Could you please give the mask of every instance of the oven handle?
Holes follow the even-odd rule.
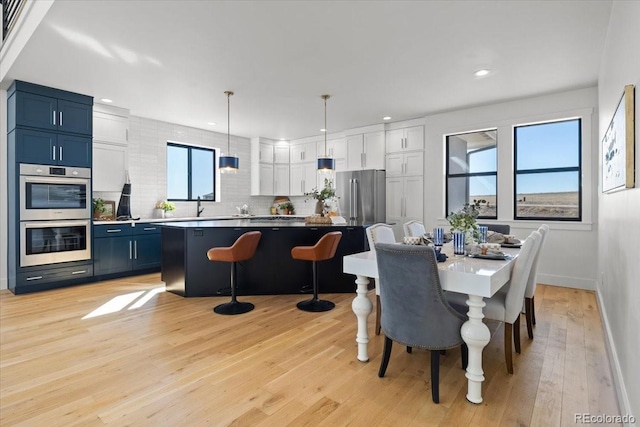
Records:
[[[40,176],[22,175],[20,180],[24,183],[37,183],[60,184],[83,184],[90,185],[90,178],[82,178],[64,177]]]
[[[43,226],[50,227],[82,226],[81,225],[90,226],[90,220],[68,220],[54,221],[46,220],[48,221],[28,222],[21,222],[22,228],[42,228]]]

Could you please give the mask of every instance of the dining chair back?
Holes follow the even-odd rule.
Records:
[[[406,222],[403,226],[404,236],[409,237],[417,236],[419,237],[424,235],[426,231],[424,226],[422,222],[413,220]]]
[[[516,353],[520,353],[520,317],[525,290],[532,265],[542,237],[538,231],[533,231],[524,242],[514,263],[509,280],[500,291],[490,298],[485,299],[485,306],[483,312],[485,318],[504,322],[504,343],[505,359],[508,373],[513,374],[512,349],[512,341],[514,342]],[[463,304],[466,300],[466,295],[450,292],[446,295],[450,303]]]
[[[542,224],[537,231],[541,234],[542,238],[538,249],[535,255],[532,266],[531,271],[529,275],[525,292],[525,316],[527,327],[528,335],[530,339],[533,339],[533,327],[535,324],[535,306],[534,299],[537,282],[537,277],[538,263],[545,243],[549,228],[548,224]]]
[[[466,306],[455,308],[447,302],[440,282],[434,248],[426,246],[376,243],[378,272],[380,279],[380,296],[384,308],[381,321],[385,338],[384,351],[378,376],[383,377],[386,371],[393,341],[410,348],[419,348],[431,351],[431,368],[432,398],[435,403],[439,403],[439,359],[440,351],[462,345],[461,328],[466,319]],[[463,352],[463,366],[466,359]]]
[[[492,223],[490,224],[478,224],[478,226],[485,226],[487,227],[489,231],[491,231],[505,235],[509,235],[510,233],[510,225],[506,224],[498,224]]]
[[[392,227],[390,225],[382,223],[377,223],[365,229],[370,250],[375,252],[375,243],[395,243],[396,241]],[[380,279],[377,279],[377,284],[375,288],[376,298],[376,309],[375,332],[376,336],[380,334],[381,326],[380,327],[381,307],[379,285]]]

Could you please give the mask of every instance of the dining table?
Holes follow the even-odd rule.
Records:
[[[469,359],[465,375],[468,381],[468,385],[466,398],[470,402],[477,404],[482,403],[482,383],[484,379],[484,372],[482,368],[482,351],[490,340],[490,330],[483,321],[484,298],[490,298],[508,282],[519,248],[501,248],[502,252],[507,255],[504,260],[476,258],[463,255],[454,255],[451,243],[445,243],[441,251],[448,256],[446,261],[438,263],[438,272],[442,290],[467,294],[468,319],[461,328],[461,335],[468,348]],[[368,286],[371,279],[378,279],[378,268],[374,250],[343,256],[343,272],[356,275],[356,295],[352,303],[352,309],[357,319],[357,359],[362,362],[369,362],[368,345],[369,341],[368,326],[368,317],[372,311],[373,306],[368,296]]]

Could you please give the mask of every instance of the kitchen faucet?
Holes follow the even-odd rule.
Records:
[[[198,196],[197,201],[197,217],[200,217],[201,214],[204,210],[204,208],[201,208],[201,198],[202,197]]]

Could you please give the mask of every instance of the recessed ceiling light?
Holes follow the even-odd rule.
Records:
[[[102,98],[101,101],[107,103],[111,103],[114,102],[110,99],[106,98]]]
[[[280,138],[280,141],[286,141],[286,138]]]
[[[392,118],[390,116],[387,116],[383,117],[383,120],[389,120]]]
[[[213,126],[217,125],[216,124],[215,122],[209,122],[206,124]]]
[[[320,129],[320,132],[327,132],[327,130],[323,128],[324,129]]]
[[[475,71],[474,74],[477,77],[481,77],[486,76],[492,71],[489,69],[482,69]]]

